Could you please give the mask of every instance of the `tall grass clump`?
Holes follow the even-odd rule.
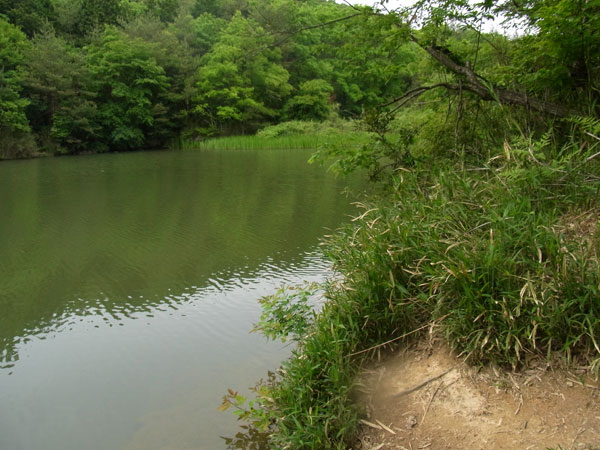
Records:
[[[328,120],[319,122],[315,121],[300,121],[296,120],[288,121],[273,125],[270,125],[258,131],[256,136],[275,138],[273,137],[307,135],[345,135],[357,133],[358,125],[355,121],[344,119],[334,116]]]
[[[555,148],[549,135],[537,140],[520,139],[505,145],[501,152],[481,165],[468,167],[461,161],[436,165],[430,161],[398,172],[391,178],[387,193],[361,203],[362,213],[351,223],[327,239],[326,250],[340,276],[324,285],[325,304],[321,311],[309,313],[299,303],[300,297],[284,292],[265,300],[265,313],[259,328],[292,335],[298,344],[291,358],[283,364],[277,379],[260,391],[258,402],[244,416],[269,429],[272,448],[315,449],[346,448],[355,433],[359,413],[351,398],[354,379],[362,361],[372,355],[382,343],[403,338],[434,326],[458,352],[474,363],[493,363],[510,368],[526,367],[531,358],[560,358],[586,365],[597,374],[600,367],[600,154],[595,140],[582,145],[580,137]]]
[[[332,119],[324,122],[290,121],[265,127],[254,135],[231,136],[217,137],[205,139],[181,139],[173,144],[174,148],[185,150],[240,150],[263,149],[314,149],[331,146],[342,142],[349,146],[365,145],[369,139],[368,133],[357,131],[356,127],[353,122],[340,119]]]
[[[234,136],[213,138],[199,141],[191,140],[183,140],[177,146],[183,150],[245,150],[268,149],[314,149],[326,141],[328,137],[313,135],[300,135],[296,136],[269,137],[253,136]]]

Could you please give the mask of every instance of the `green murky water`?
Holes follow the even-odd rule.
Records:
[[[215,411],[226,389],[249,387],[288,354],[290,349],[249,332],[260,314],[257,299],[276,290],[283,283],[323,279],[330,270],[318,248],[319,239],[351,214],[350,200],[340,194],[346,184],[321,168],[307,165],[308,151],[261,151],[155,152],[7,162],[0,163],[0,450],[88,450],[217,449],[226,446],[220,436],[236,433],[233,415]]]

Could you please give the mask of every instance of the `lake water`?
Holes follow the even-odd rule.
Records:
[[[337,180],[323,168],[307,165],[308,151],[245,151],[153,152],[0,162],[0,450],[169,450],[226,448],[222,436],[234,435],[238,427],[233,414],[216,411],[228,387],[243,391],[275,368],[291,349],[249,331],[260,315],[259,297],[275,292],[282,284],[321,280],[329,274],[329,266],[319,251],[319,239],[351,215],[350,199],[340,194],[347,181]]]

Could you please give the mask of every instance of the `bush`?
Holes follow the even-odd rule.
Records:
[[[302,135],[308,134],[313,135],[336,135],[348,133],[357,133],[357,127],[354,121],[344,120],[337,117],[333,117],[328,120],[323,122],[311,121],[300,121],[294,120],[268,126],[258,131],[256,136],[272,138],[276,137]]]
[[[8,159],[29,158],[37,155],[37,146],[32,135],[27,132],[13,132],[7,131],[0,137],[0,159]]]

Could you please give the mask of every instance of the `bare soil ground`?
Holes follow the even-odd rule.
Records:
[[[600,450],[600,384],[586,376],[584,371],[557,369],[544,363],[520,373],[505,372],[491,368],[479,370],[467,365],[441,343],[425,342],[404,350],[393,353],[364,371],[360,388],[360,400],[366,407],[367,413],[362,422],[362,432],[354,448],[358,450],[385,450],[390,449],[409,450],[426,449],[430,450],[455,449],[469,450],[490,449],[516,450],[545,449]]]

